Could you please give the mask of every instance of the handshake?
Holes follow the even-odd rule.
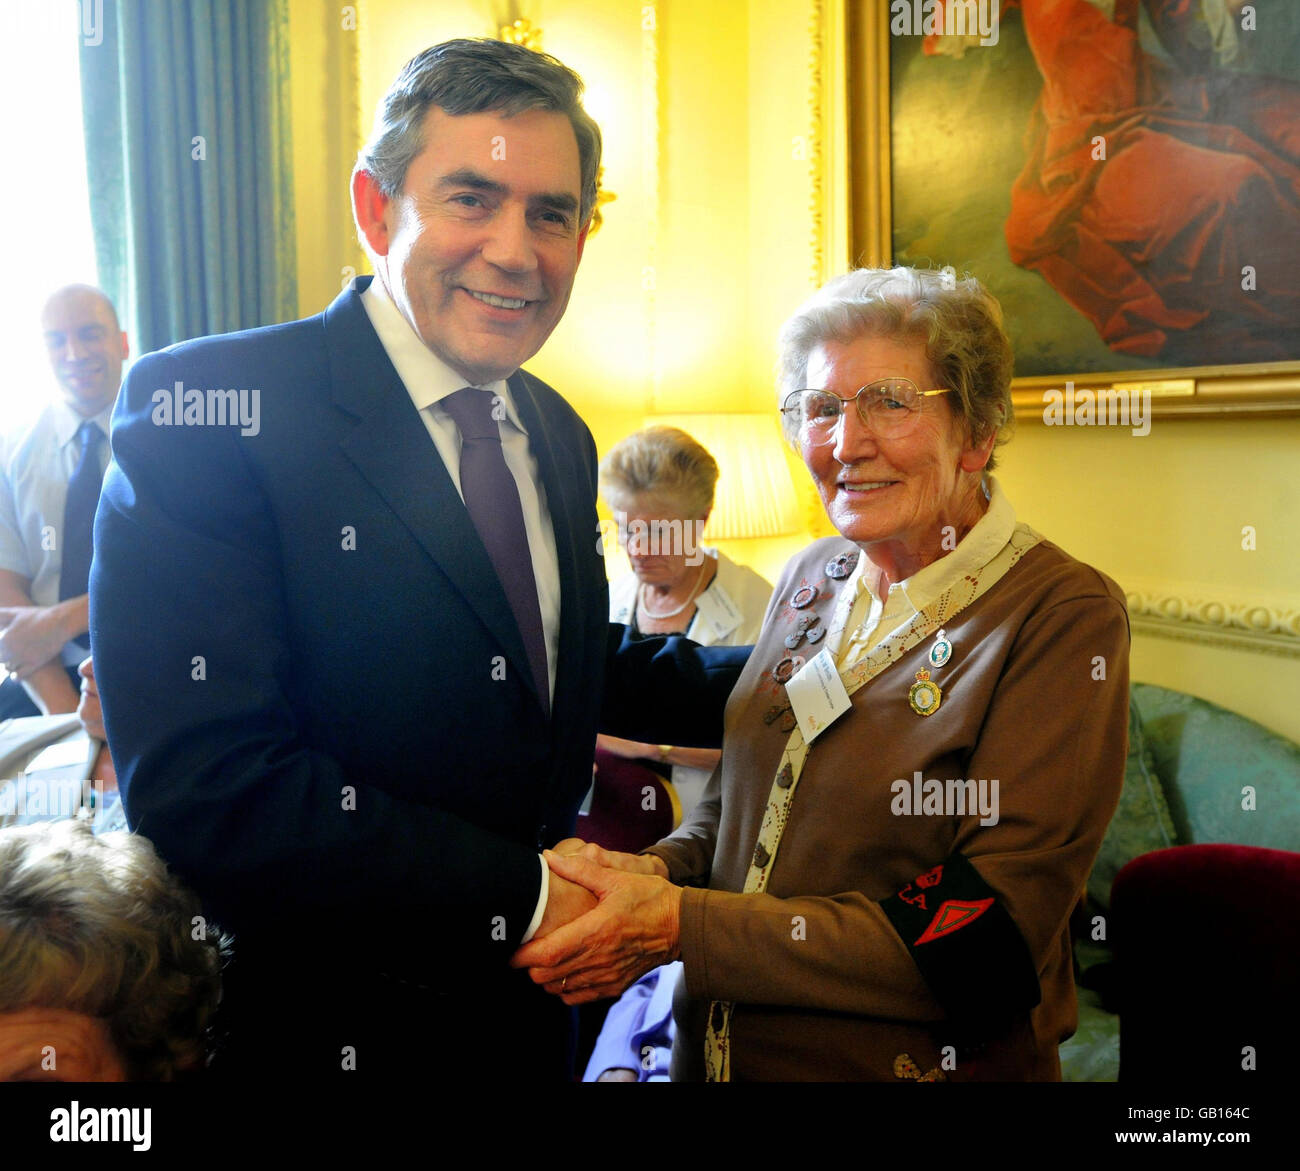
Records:
[[[570,1005],[618,995],[650,969],[680,957],[679,935],[681,888],[668,882],[665,862],[652,855],[635,855],[606,850],[572,837],[543,853],[551,872],[547,907],[536,935],[510,958],[511,967],[527,968],[531,979]]]

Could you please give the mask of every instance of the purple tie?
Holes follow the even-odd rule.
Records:
[[[476,529],[485,546],[513,612],[527,653],[543,710],[549,715],[549,675],[544,632],[529,545],[517,486],[504,458],[498,422],[493,413],[495,398],[489,391],[466,386],[441,401],[461,433],[460,481],[463,497]]]
[[[93,546],[93,523],[103,478],[98,455],[99,446],[106,436],[95,422],[87,420],[80,425],[76,434],[78,445],[77,463],[68,483],[64,517],[63,548],[59,595],[60,601],[87,593]]]

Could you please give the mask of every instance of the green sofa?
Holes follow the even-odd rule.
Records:
[[[1300,747],[1251,720],[1194,696],[1137,682],[1131,686],[1129,753],[1122,797],[1088,884],[1086,909],[1074,922],[1079,1025],[1076,1034],[1059,1049],[1065,1081],[1108,1081],[1117,1079],[1119,1066],[1119,1018],[1105,1008],[1110,944],[1105,937],[1111,884],[1122,867],[1140,854],[1174,845],[1221,842],[1295,851],[1300,848]]]

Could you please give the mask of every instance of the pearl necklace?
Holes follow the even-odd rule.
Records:
[[[694,600],[708,568],[709,557],[702,557],[701,569],[693,586],[685,601],[675,609],[657,614],[646,604],[645,583],[641,583],[639,587],[640,602],[641,610],[647,618],[653,621],[665,620],[681,614]]]

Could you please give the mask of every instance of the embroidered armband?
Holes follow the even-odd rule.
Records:
[[[1036,969],[1023,937],[997,895],[962,854],[955,853],[880,903],[883,911],[907,947],[916,965],[954,1025],[973,1039],[999,1032],[1012,1016],[1036,1006],[1042,998]]]

